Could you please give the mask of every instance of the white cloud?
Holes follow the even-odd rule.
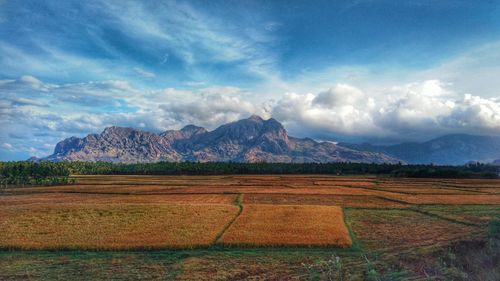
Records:
[[[242,93],[242,89],[241,89],[237,87],[227,86],[215,86],[211,87],[208,87],[197,90],[201,93],[210,95],[214,94],[225,95],[231,95],[238,94]]]
[[[255,105],[248,101],[243,100],[241,97],[230,94],[205,93],[198,97],[191,96],[189,99],[165,104],[160,106],[164,113],[172,118],[172,119],[185,122],[185,124],[190,123],[206,126],[210,129],[222,124],[240,119],[245,118],[252,114],[258,114],[269,118],[269,114],[264,110],[263,106]]]
[[[346,84],[337,84],[336,86],[324,92],[319,93],[314,99],[313,103],[320,106],[325,107],[351,106],[355,104],[362,104],[368,101],[366,95],[360,90],[356,88]]]
[[[16,143],[16,150],[39,155],[50,155],[53,145],[62,139],[74,135],[83,136],[89,133],[97,133],[106,127],[114,125],[133,127],[157,132],[169,129],[178,129],[188,124],[197,124],[212,130],[222,124],[257,114],[265,118],[273,117],[282,122],[292,135],[334,140],[343,136],[372,137],[395,140],[425,140],[449,133],[500,134],[500,99],[483,97],[457,92],[452,84],[434,80],[428,80],[397,85],[375,91],[368,90],[345,83],[335,85],[329,89],[315,93],[288,93],[275,100],[270,99],[255,99],[253,93],[236,87],[223,86],[186,90],[171,88],[152,90],[139,90],[125,81],[115,80],[70,84],[49,84],[32,77],[0,81],[0,120],[2,148],[6,149],[5,143]]]
[[[141,77],[145,79],[152,79],[156,77],[156,76],[153,72],[149,72],[143,69],[138,67],[134,67],[134,71]]]
[[[1,147],[8,150],[13,150],[13,146],[9,143],[2,143]]]
[[[139,41],[150,42],[157,42],[157,45],[167,47],[170,53],[163,52],[158,56],[161,64],[167,63],[171,56],[176,56],[192,67],[198,64],[211,63],[225,63],[238,62],[242,70],[262,76],[270,76],[277,71],[273,66],[276,60],[275,55],[266,48],[275,38],[267,35],[269,30],[260,31],[256,28],[248,27],[244,29],[236,29],[223,21],[218,17],[198,10],[187,3],[175,3],[165,2],[161,4],[163,8],[169,11],[168,15],[152,12],[144,2],[127,2],[122,5],[103,4],[102,10],[107,12],[107,16],[123,29],[128,31],[128,35]],[[275,22],[273,28],[279,27]]]
[[[339,84],[332,88],[316,95],[291,93],[286,95],[274,106],[272,115],[276,118],[290,124],[293,128],[307,127],[307,131],[319,134],[331,133],[337,135],[354,135],[405,140],[424,140],[444,134],[453,133],[500,134],[500,103],[498,99],[459,94],[451,90],[451,85],[443,83],[437,80],[429,80],[392,87],[381,92],[368,94],[357,88],[343,84]]]
[[[469,93],[473,93],[485,97],[499,97],[498,89],[500,89],[500,64],[500,41],[496,41],[479,46],[466,51],[436,66],[418,72],[411,75],[411,78],[420,80],[431,79],[438,79],[442,81],[446,81],[451,83],[462,92]]]

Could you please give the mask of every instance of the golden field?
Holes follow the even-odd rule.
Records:
[[[209,247],[215,245],[246,246],[312,246],[349,247],[355,238],[368,247],[385,244],[394,247],[439,243],[450,243],[477,231],[477,225],[485,225],[500,212],[500,180],[401,179],[369,177],[346,177],[318,175],[235,175],[231,176],[74,176],[76,184],[60,186],[15,188],[3,189],[0,194],[0,249],[147,249]],[[356,236],[350,237],[349,230]]]
[[[3,205],[0,209],[0,246],[4,248],[25,249],[101,249],[108,250],[170,248],[189,248],[207,246],[214,242],[220,230],[238,213],[238,207],[230,205],[160,204],[62,204],[44,204],[16,205],[8,208]]]
[[[330,246],[345,248],[351,246],[352,242],[347,229],[343,220],[343,214],[341,208],[334,206],[292,205],[268,205],[250,204],[245,206],[242,213],[224,234],[219,241],[225,245],[248,246]]]

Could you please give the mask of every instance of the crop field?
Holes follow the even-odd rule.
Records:
[[[411,210],[373,210],[369,212],[362,210],[351,209],[347,211],[348,216],[352,223],[351,225],[358,238],[365,247],[370,249],[395,250],[410,249],[420,246],[428,246],[432,245],[436,246],[443,243],[448,243],[462,239],[469,239],[475,237],[482,237],[481,231],[471,226],[452,223],[443,219],[430,216]]]
[[[409,208],[408,204],[401,203],[389,200],[376,196],[354,195],[334,195],[312,194],[245,194],[243,201],[244,204],[269,204],[292,205],[328,205],[353,208]]]
[[[16,207],[0,209],[0,244],[3,248],[24,249],[99,249],[103,250],[169,248],[190,248],[210,245],[214,241],[221,228],[226,224],[236,215],[239,208],[229,205],[143,204],[139,205],[133,204],[63,204],[54,205],[50,204],[39,204],[27,206],[17,205]]]
[[[500,217],[500,180],[412,179],[363,176],[290,175],[163,176],[73,176],[74,184],[59,186],[0,188],[0,280],[135,280],[139,279],[174,280],[341,280],[395,280],[448,280],[494,280],[480,277],[496,264],[480,261],[488,266],[465,266],[461,264],[476,262],[488,248],[489,223]],[[468,269],[469,279],[461,279],[452,274]]]
[[[0,196],[0,206],[8,206],[32,204],[51,204],[68,203],[91,204],[128,204],[132,203],[149,204],[184,204],[232,204],[238,196],[233,194],[143,194],[131,196],[124,194],[106,194],[84,193],[39,193],[35,194],[28,194],[12,196]]]
[[[245,206],[242,213],[221,238],[221,243],[226,245],[247,246],[335,246],[344,248],[351,246],[352,242],[349,236],[348,231],[344,223],[342,209],[338,207],[334,206],[294,205],[256,205],[250,204]]]

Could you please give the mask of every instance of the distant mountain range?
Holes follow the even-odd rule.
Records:
[[[53,161],[99,161],[133,163],[140,162],[174,161],[227,162],[282,162],[289,163],[318,162],[402,163],[464,164],[470,161],[492,162],[496,159],[500,159],[500,137],[460,135],[449,135],[422,143],[406,143],[388,146],[361,144],[318,142],[308,138],[301,139],[290,136],[281,124],[274,119],[264,120],[258,116],[254,115],[249,118],[223,125],[212,131],[191,124],[179,130],[169,130],[159,134],[121,127],[108,127],[100,134],[91,134],[83,138],[72,137],[59,142],[56,146],[53,154],[43,159]]]
[[[430,141],[419,143],[405,143],[387,146],[373,145],[367,143],[361,144],[340,143],[337,145],[357,150],[368,151],[382,153],[401,160],[410,164],[429,164],[431,163],[441,165],[461,165],[470,162],[493,163],[500,164],[500,137],[488,136],[480,136],[461,134],[452,134],[430,140]]]
[[[116,127],[108,127],[100,134],[91,134],[83,138],[72,137],[59,142],[56,146],[53,154],[49,156],[44,160],[59,161],[99,161],[132,163],[139,162],[178,161],[194,161],[207,162],[211,161],[234,162],[293,162],[297,163],[308,162],[336,162],[397,163],[399,160],[381,153],[355,150],[328,142],[317,142],[309,138],[301,139],[289,136],[283,126],[274,119],[264,120],[258,116],[253,115],[249,118],[223,125],[212,131],[208,131],[201,127],[189,125],[180,130],[169,130],[159,134],[142,131],[130,128]]]

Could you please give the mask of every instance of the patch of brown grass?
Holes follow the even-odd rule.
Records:
[[[403,194],[399,195],[390,194],[382,196],[392,199],[399,200],[412,204],[439,204],[462,205],[496,205],[500,204],[500,195],[489,194],[459,195],[454,194],[440,195],[426,195],[428,194],[410,195]]]
[[[0,205],[10,206],[28,204],[59,204],[63,203],[94,204],[128,204],[135,203],[148,204],[175,203],[198,204],[232,204],[236,199],[237,195],[227,194],[194,194],[146,195],[133,195],[111,194],[98,194],[76,193],[43,193],[39,194],[33,194],[0,196]]]
[[[370,181],[361,181],[335,180],[333,181],[330,180],[326,181],[315,181],[314,183],[315,185],[326,186],[330,186],[334,187],[339,186],[358,187],[372,187],[376,185],[374,182]]]
[[[188,248],[211,245],[222,228],[238,213],[238,208],[234,205],[156,204],[59,204],[55,205],[38,204],[32,205],[0,207],[0,247],[5,248],[34,249],[130,249],[165,248]]]
[[[376,196],[354,195],[332,195],[310,194],[245,194],[243,198],[243,204],[268,204],[291,205],[332,205],[344,207],[363,208],[407,208],[408,205],[384,199]]]
[[[249,204],[244,206],[243,212],[224,234],[219,241],[225,245],[248,246],[325,246],[348,247],[353,245],[344,222],[341,207],[331,206],[291,205],[269,205]]]
[[[412,194],[468,194],[475,195],[480,194],[474,190],[469,190],[471,191],[466,190],[456,189],[445,188],[437,186],[431,187],[425,187],[403,186],[392,186],[390,187],[377,187],[377,190],[381,190],[385,191],[401,193]]]
[[[404,249],[411,249],[418,246],[437,246],[464,239],[470,239],[477,238],[483,234],[481,230],[475,227],[455,223],[409,210],[373,210],[347,209],[346,214],[349,222],[357,238],[363,247],[370,249],[383,249],[387,250]]]
[[[485,226],[489,224],[493,218],[500,216],[500,205],[442,205],[428,205],[424,206],[420,206],[419,209],[429,213],[437,215],[441,217],[447,218],[458,221],[473,224],[483,225]]]

